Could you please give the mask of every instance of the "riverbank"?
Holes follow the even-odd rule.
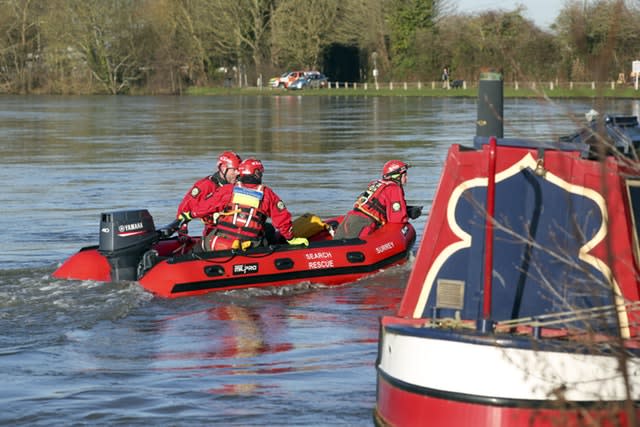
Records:
[[[293,90],[264,87],[229,88],[215,87],[195,87],[187,89],[186,95],[206,95],[210,96],[221,95],[283,96],[414,96],[437,97],[477,98],[478,92],[477,87],[450,89],[426,87],[412,87],[401,84],[380,86],[377,90],[374,85],[366,85],[361,84],[356,86],[333,88]],[[570,87],[539,88],[505,87],[503,95],[507,98],[555,98],[560,99],[583,98],[608,98],[631,99],[640,97],[640,91],[635,90],[634,87],[622,86],[615,87],[594,85],[594,86],[568,88]]]

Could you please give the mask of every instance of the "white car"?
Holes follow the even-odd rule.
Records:
[[[304,76],[305,72],[301,71],[292,71],[284,73],[279,77],[270,79],[270,86],[276,88],[288,88],[290,84],[299,78]]]

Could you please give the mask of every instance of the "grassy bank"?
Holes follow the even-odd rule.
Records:
[[[271,88],[259,88],[255,87],[241,88],[201,87],[188,89],[185,94],[192,95],[241,95],[264,96],[415,96],[438,97],[462,97],[477,98],[478,90],[474,87],[463,89],[448,89],[426,87],[420,88],[405,88],[400,85],[392,89],[387,87],[376,89],[371,85],[366,89],[361,85],[355,88],[340,88],[291,90]],[[593,89],[589,87],[569,88],[558,88],[542,90],[538,90],[519,88],[505,87],[503,95],[507,98],[539,98],[543,97],[556,98],[594,98],[598,97],[611,98],[640,98],[640,90],[636,91],[633,87],[617,87],[612,90],[610,86]]]

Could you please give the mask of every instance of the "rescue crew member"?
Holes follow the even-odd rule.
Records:
[[[185,195],[178,208],[177,218],[180,219],[180,213],[196,211],[201,203],[211,198],[216,190],[226,184],[234,184],[237,179],[239,166],[241,162],[240,156],[232,151],[224,151],[218,156],[216,172],[195,182],[191,188]],[[204,222],[203,236],[208,235],[213,229],[215,225],[213,217],[211,215],[200,218]],[[179,233],[184,235],[188,234],[188,220],[182,222]]]
[[[203,241],[203,249],[207,251],[255,247],[267,244],[265,236],[265,225],[269,217],[273,225],[287,242],[294,245],[301,244],[308,245],[308,240],[304,238],[295,238],[292,231],[292,224],[291,215],[284,203],[270,187],[262,184],[262,179],[264,168],[261,161],[253,158],[248,158],[240,163],[238,170],[239,174],[237,183],[224,185],[217,190],[215,196],[207,200],[191,212],[184,212],[182,216],[199,217],[214,215],[217,219],[215,228]]]
[[[410,165],[399,160],[390,160],[384,164],[381,178],[370,182],[367,188],[357,199],[352,210],[348,212],[336,230],[334,239],[363,238],[379,227],[387,223],[407,223],[409,219],[403,186],[407,183],[407,171]]]

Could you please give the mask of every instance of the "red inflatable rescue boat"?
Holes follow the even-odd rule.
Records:
[[[199,252],[190,250],[199,245],[200,238],[192,238],[186,243],[171,235],[176,227],[169,226],[156,230],[152,216],[146,209],[103,213],[101,217],[99,245],[83,248],[60,266],[53,274],[56,279],[91,280],[104,282],[137,281],[147,290],[158,296],[171,298],[204,294],[209,292],[254,287],[281,286],[303,283],[323,284],[329,286],[351,282],[406,261],[416,237],[415,230],[411,224],[387,224],[370,235],[366,240],[358,239],[333,240],[328,229],[322,228],[309,238],[310,246],[281,244],[273,244],[266,247],[208,252]],[[322,223],[335,227],[342,218],[338,217]]]

